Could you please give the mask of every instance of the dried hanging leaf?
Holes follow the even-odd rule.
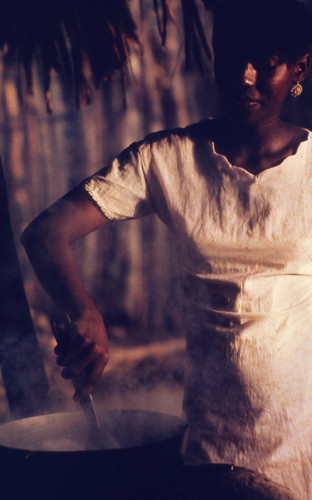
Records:
[[[122,72],[129,53],[130,42],[137,42],[136,26],[131,16],[126,0],[55,0],[47,6],[45,2],[37,0],[30,0],[26,3],[22,0],[12,0],[8,2],[0,1],[0,48],[8,47],[8,52],[4,62],[9,63],[15,62],[15,54],[25,71],[27,90],[31,93],[33,88],[32,75],[32,67],[35,60],[41,57],[42,77],[42,84],[47,100],[47,110],[51,109],[50,98],[51,70],[64,72],[66,78],[71,77],[73,81],[75,92],[75,102],[79,109],[81,99],[88,104],[91,100],[91,82],[87,76],[86,69],[90,69],[90,78],[97,87],[102,81],[112,76],[116,70]]]
[[[185,48],[186,66],[189,67],[193,58],[201,74],[205,75],[205,69],[203,57],[203,53],[211,61],[211,52],[206,37],[195,0],[181,0],[185,38]]]
[[[170,8],[167,0],[158,0],[154,0],[154,10],[156,14],[157,24],[163,46],[165,45],[167,36],[167,25],[169,20],[175,23],[174,17]],[[161,6],[160,8],[159,2],[160,1]]]

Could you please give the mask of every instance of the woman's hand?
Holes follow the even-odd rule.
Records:
[[[57,356],[57,364],[63,367],[62,376],[66,379],[73,379],[74,384],[76,391],[74,395],[74,399],[85,396],[93,390],[95,385],[100,378],[109,359],[107,335],[101,314],[94,306],[83,310],[76,319],[66,325],[57,336],[57,345],[55,349]]]

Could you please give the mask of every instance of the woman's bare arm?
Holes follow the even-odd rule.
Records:
[[[70,244],[74,241],[88,234],[109,221],[99,211],[88,197],[83,188],[79,187],[61,199],[40,215],[27,227],[22,236],[22,241],[38,277],[43,286],[57,304],[68,313],[73,323],[73,334],[71,338],[69,351],[63,349],[61,342],[56,349],[58,356],[57,362],[64,367],[62,373],[65,378],[70,378],[83,372],[86,374],[86,383],[75,396],[85,395],[92,390],[109,360],[106,330],[101,316],[85,289],[80,279],[74,260]]]

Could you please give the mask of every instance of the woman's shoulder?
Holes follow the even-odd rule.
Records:
[[[310,170],[312,163],[312,157],[311,153],[312,143],[312,131],[306,128],[301,127],[297,126],[293,126],[292,131],[293,133],[290,141],[290,145],[292,152],[292,156],[297,162],[304,160],[303,162],[307,167],[308,165]]]
[[[312,138],[312,131],[306,128],[289,123],[284,123],[284,135],[286,144],[290,147],[296,152],[301,144],[306,142],[310,142]]]
[[[214,122],[216,121],[213,119],[204,119],[200,121],[183,127],[180,127],[169,129],[162,130],[148,134],[145,138],[143,142],[144,144],[153,145],[168,145],[175,144],[181,141],[189,140],[192,142],[202,139],[209,139],[213,134]]]

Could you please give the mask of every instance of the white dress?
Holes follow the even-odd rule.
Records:
[[[208,139],[209,120],[188,127],[149,135],[144,141],[134,144],[115,159],[113,164],[84,182],[86,191],[102,212],[110,219],[136,218],[154,211],[174,233],[183,264],[182,281],[185,294],[185,312],[187,323],[187,344],[190,362],[185,384],[184,409],[191,425],[186,449],[186,461],[193,463],[221,462],[245,467],[264,473],[271,479],[289,487],[303,500],[312,499],[312,189],[312,133],[300,144],[296,153],[275,166],[254,175],[242,168],[231,165],[225,157],[216,153],[213,142]]]

